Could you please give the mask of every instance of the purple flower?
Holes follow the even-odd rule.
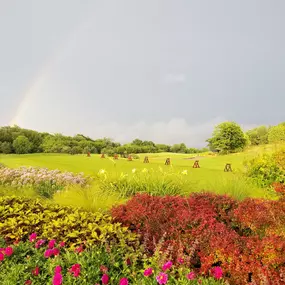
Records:
[[[144,272],[144,276],[148,277],[152,275],[153,273],[153,269],[151,268],[147,268]]]
[[[157,281],[160,285],[162,284],[166,284],[168,280],[168,275],[166,273],[162,272],[161,271],[157,277],[156,275],[156,279]]]
[[[169,261],[165,263],[162,268],[163,271],[167,271],[168,270],[172,267],[173,263],[170,261]]]

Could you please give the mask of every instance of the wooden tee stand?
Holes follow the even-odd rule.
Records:
[[[165,165],[170,165],[171,164],[170,159],[171,158],[167,158],[165,162]]]
[[[114,154],[114,159],[117,160],[118,160],[118,156],[119,158],[118,154]]]
[[[232,172],[231,164],[227,163],[225,166],[224,171],[225,172]]]
[[[199,161],[200,160],[196,160],[193,165],[193,168],[200,168]]]
[[[144,163],[149,163],[149,159],[148,156],[145,156],[144,161]]]
[[[101,158],[105,158],[105,154],[103,152],[101,155]]]

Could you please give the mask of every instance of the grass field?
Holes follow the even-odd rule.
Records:
[[[196,158],[194,154],[178,154],[170,153],[148,154],[141,154],[139,159],[131,161],[121,158],[115,161],[110,158],[101,159],[99,155],[92,155],[90,158],[85,155],[46,154],[10,155],[0,155],[0,162],[9,167],[14,168],[21,166],[28,166],[45,167],[51,169],[58,169],[64,171],[69,171],[77,173],[82,172],[86,175],[95,176],[100,169],[104,169],[111,174],[130,173],[134,168],[139,171],[145,168],[149,169],[158,170],[160,166],[164,171],[170,170],[176,172],[181,172],[186,169],[189,172],[186,178],[189,182],[191,191],[198,191],[203,189],[212,190],[222,189],[221,192],[227,192],[227,187],[241,187],[245,188],[246,183],[241,179],[237,179],[235,173],[243,172],[243,164],[244,160],[254,156],[263,152],[270,152],[277,147],[268,145],[267,146],[251,148],[242,153],[220,156],[210,156],[208,155]],[[251,190],[251,185],[248,185],[247,196],[259,197],[264,195],[263,190],[255,187]],[[234,173],[224,172],[225,163],[231,163]],[[193,164],[197,158],[201,168],[197,169],[192,168]],[[150,162],[149,164],[143,164],[144,155],[148,155]],[[171,160],[171,166],[165,166],[164,163],[168,156]]]

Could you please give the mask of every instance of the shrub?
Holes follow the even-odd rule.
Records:
[[[145,194],[136,195],[124,205],[119,206],[112,209],[112,215],[116,221],[121,223],[133,231],[141,235],[141,241],[150,254],[154,253],[157,245],[161,243],[161,250],[174,261],[178,261],[182,257],[190,268],[206,275],[212,267],[218,265],[222,267],[228,280],[233,284],[246,284],[253,280],[259,284],[265,280],[270,284],[277,284],[285,270],[285,237],[284,233],[285,213],[285,204],[281,201],[268,201],[249,199],[239,202],[228,197],[205,193],[201,194],[196,193],[187,198],[166,196],[167,197],[156,197]]]
[[[39,237],[45,238],[48,237],[51,239],[64,240],[68,246],[73,247],[83,245],[88,246],[104,242],[119,242],[123,244],[133,243],[137,238],[128,232],[126,228],[122,227],[117,223],[113,223],[111,217],[103,214],[86,212],[79,209],[68,207],[62,207],[41,201],[37,199],[20,198],[12,197],[0,197],[0,215],[1,219],[0,228],[0,235],[5,237],[9,241],[13,241],[21,239],[27,239],[29,234],[33,232],[37,232]]]
[[[16,153],[19,154],[26,154],[30,152],[32,148],[32,144],[26,136],[20,135],[13,141],[13,147]]]

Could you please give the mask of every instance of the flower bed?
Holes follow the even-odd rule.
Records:
[[[177,264],[180,259],[197,273],[207,275],[213,266],[221,266],[227,279],[233,284],[246,284],[253,281],[259,284],[285,284],[285,280],[282,279],[285,274],[285,202],[281,200],[277,201],[272,201],[248,199],[238,202],[228,197],[209,194],[193,194],[188,198],[167,196],[163,197],[156,197],[145,194],[141,194],[134,197],[125,204],[114,208],[111,212],[116,222],[120,222],[133,231],[141,235],[141,242],[148,251],[149,255],[153,254],[159,245],[162,251]]]
[[[83,176],[83,174],[74,174],[70,172],[61,172],[58,170],[49,170],[45,168],[22,167],[14,169],[5,167],[0,167],[0,184],[7,186],[20,187],[32,187],[38,190],[39,194],[46,197],[51,197],[54,192],[62,189],[66,186],[71,185],[77,185],[84,186],[88,183],[88,179]]]

